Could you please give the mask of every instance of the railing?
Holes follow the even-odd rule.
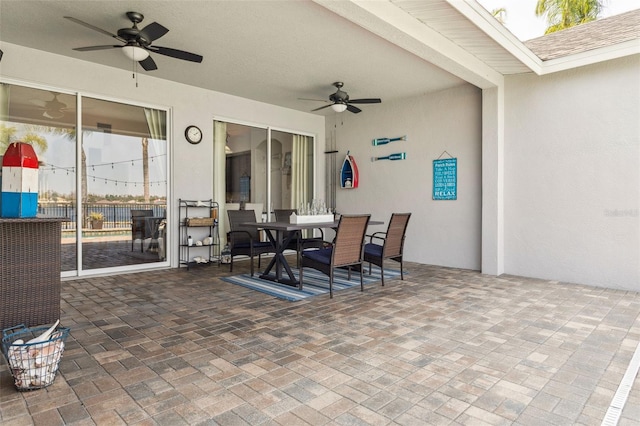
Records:
[[[166,217],[166,204],[142,203],[94,203],[92,204],[84,204],[82,207],[83,218],[84,224],[83,228],[88,228],[90,222],[89,213],[96,212],[102,213],[104,217],[103,224],[103,228],[116,229],[130,229],[131,225],[131,210],[153,210],[155,217]],[[49,216],[68,218],[68,221],[62,223],[62,228],[66,230],[75,230],[77,222],[77,209],[75,204],[65,203],[43,203],[38,205],[38,213]]]

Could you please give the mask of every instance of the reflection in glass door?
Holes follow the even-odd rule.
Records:
[[[81,197],[83,209],[82,234],[82,268],[88,270],[162,262],[166,261],[167,209],[167,166],[166,111],[157,110],[91,98],[83,98],[82,120],[83,128],[81,151]]]
[[[61,266],[62,272],[77,270],[77,253],[75,220],[77,211],[75,198],[76,178],[75,170],[76,160],[75,154],[76,102],[76,95],[1,83],[0,88],[0,156],[4,153],[11,142],[24,142],[32,145],[39,161],[38,180],[38,214],[50,216],[68,218],[62,225],[62,253]]]
[[[314,174],[314,146],[312,137],[278,131],[271,131],[272,160],[271,171],[271,201],[273,209],[292,209],[297,210],[311,202],[314,196],[313,178]]]
[[[225,217],[222,228],[223,236],[228,230],[226,210],[244,208],[257,210],[262,214],[257,220],[273,220],[273,209],[295,209],[312,201],[314,192],[314,141],[312,137],[232,123],[215,121],[214,126],[215,153],[214,160],[218,172],[214,178],[214,182],[219,179],[224,179]],[[219,198],[222,188],[215,191]]]
[[[77,136],[77,95],[0,83],[0,155],[4,153],[9,143],[18,141],[32,144],[39,160],[38,181],[38,214],[68,218],[62,225],[62,274],[68,277],[81,271],[155,263],[166,264],[167,161],[166,111],[82,97],[82,112],[83,132]],[[82,262],[78,262],[80,236],[82,236]],[[77,149],[78,139],[82,139],[81,149]]]

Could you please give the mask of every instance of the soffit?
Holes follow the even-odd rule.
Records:
[[[531,72],[531,68],[526,65],[459,11],[448,2],[444,0],[391,0],[392,3],[419,21],[453,42],[492,68],[504,75]],[[497,31],[508,37],[511,33],[480,6],[474,8],[475,13],[474,20],[483,19]],[[508,42],[521,44],[512,34]]]

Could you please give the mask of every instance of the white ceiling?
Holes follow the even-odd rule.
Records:
[[[18,0],[1,0],[0,5],[0,41],[11,43],[131,71],[133,64],[118,49],[84,52],[76,52],[72,48],[97,45],[120,44],[117,40],[63,18],[71,16],[113,33],[132,25],[125,15],[127,11],[141,12],[145,17],[139,28],[155,21],[171,30],[152,44],[196,53],[205,57],[201,65],[156,54],[151,54],[160,69],[147,73],[157,77],[303,111],[309,111],[324,104],[297,98],[327,99],[334,90],[333,81],[343,81],[351,99],[377,97],[387,102],[441,90],[464,84],[464,80],[437,67],[415,53],[411,53],[327,8],[341,7],[350,2],[342,1],[329,6],[306,0],[214,1],[174,1]],[[514,58],[443,0],[403,1],[394,1],[397,8],[408,16],[413,15],[425,26],[432,15],[449,39],[463,33],[466,39],[477,40],[473,47],[490,46],[493,58],[496,50],[513,64]],[[364,112],[377,105],[358,105]],[[330,114],[332,109],[326,108],[317,114]],[[5,56],[2,61],[20,60]],[[516,66],[522,71],[522,64],[515,60]],[[147,72],[138,67],[140,74]]]

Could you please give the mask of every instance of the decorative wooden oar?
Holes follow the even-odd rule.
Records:
[[[387,156],[376,157],[372,157],[371,160],[373,162],[380,160],[405,160],[406,158],[406,153],[402,152],[404,153],[397,153],[391,154]]]
[[[372,144],[374,145],[372,146],[377,146],[387,144],[391,142],[403,140],[406,140],[406,135],[403,136],[394,138],[383,138],[373,139]]]

